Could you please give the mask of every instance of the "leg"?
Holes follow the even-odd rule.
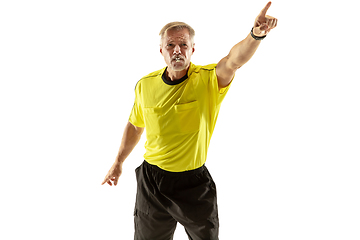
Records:
[[[170,215],[158,214],[150,216],[143,213],[135,210],[134,223],[135,221],[135,233],[134,240],[172,240],[177,223]]]
[[[219,230],[219,223],[217,217],[216,219],[214,218],[215,219],[211,219],[201,222],[199,222],[195,224],[188,225],[184,228],[188,236],[189,240],[204,240],[202,239],[210,240],[218,240]]]
[[[157,198],[154,194],[157,190],[151,172],[142,165],[136,169],[137,185],[137,189],[135,209],[134,214],[135,231],[134,240],[172,240],[174,232],[176,228],[177,223],[173,217],[167,212],[159,202]]]
[[[218,210],[217,206],[216,187],[214,182],[206,167],[205,170],[199,174],[187,178],[189,185],[185,188],[182,189],[181,193],[182,197],[178,204],[180,211],[179,210],[175,213],[173,215],[177,221],[183,225],[190,240],[218,240],[219,229]],[[186,183],[186,180],[181,182]]]

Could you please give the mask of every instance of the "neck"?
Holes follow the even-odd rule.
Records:
[[[186,69],[179,71],[174,71],[168,68],[167,67],[166,75],[168,79],[168,80],[173,81],[174,81],[178,80],[182,78],[187,74],[189,67],[186,68]]]

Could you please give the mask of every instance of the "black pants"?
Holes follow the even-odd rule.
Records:
[[[194,170],[183,172],[169,172],[161,169],[144,161],[143,164],[136,169],[137,185],[137,191],[134,215],[135,229],[135,240],[171,240],[178,222],[183,225],[190,240],[218,240],[219,225],[216,192],[215,184],[210,174],[205,166],[199,168]]]

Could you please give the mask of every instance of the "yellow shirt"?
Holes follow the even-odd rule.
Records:
[[[140,127],[145,127],[147,140],[145,144],[146,153],[143,158],[150,164],[156,165],[162,169],[173,172],[180,172],[195,169],[201,167],[205,163],[210,140],[213,133],[222,100],[223,100],[230,86],[218,90],[218,85],[216,73],[216,64],[204,66],[198,66],[191,63],[190,67],[186,76],[175,82],[167,81],[164,75],[166,68],[154,72],[142,78],[137,84],[135,88],[135,102],[129,120],[134,125]]]

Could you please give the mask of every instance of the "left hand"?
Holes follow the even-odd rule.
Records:
[[[116,186],[118,182],[118,180],[122,173],[122,163],[120,163],[117,161],[115,161],[115,162],[109,171],[104,180],[102,183],[103,186],[106,182],[107,183],[111,186],[112,186],[112,181],[114,184],[114,186]]]
[[[258,37],[261,37],[267,35],[270,31],[270,30],[275,28],[277,25],[278,19],[275,18],[270,16],[266,15],[267,11],[271,5],[271,2],[268,2],[264,9],[263,9],[257,17],[254,24],[253,34]]]

